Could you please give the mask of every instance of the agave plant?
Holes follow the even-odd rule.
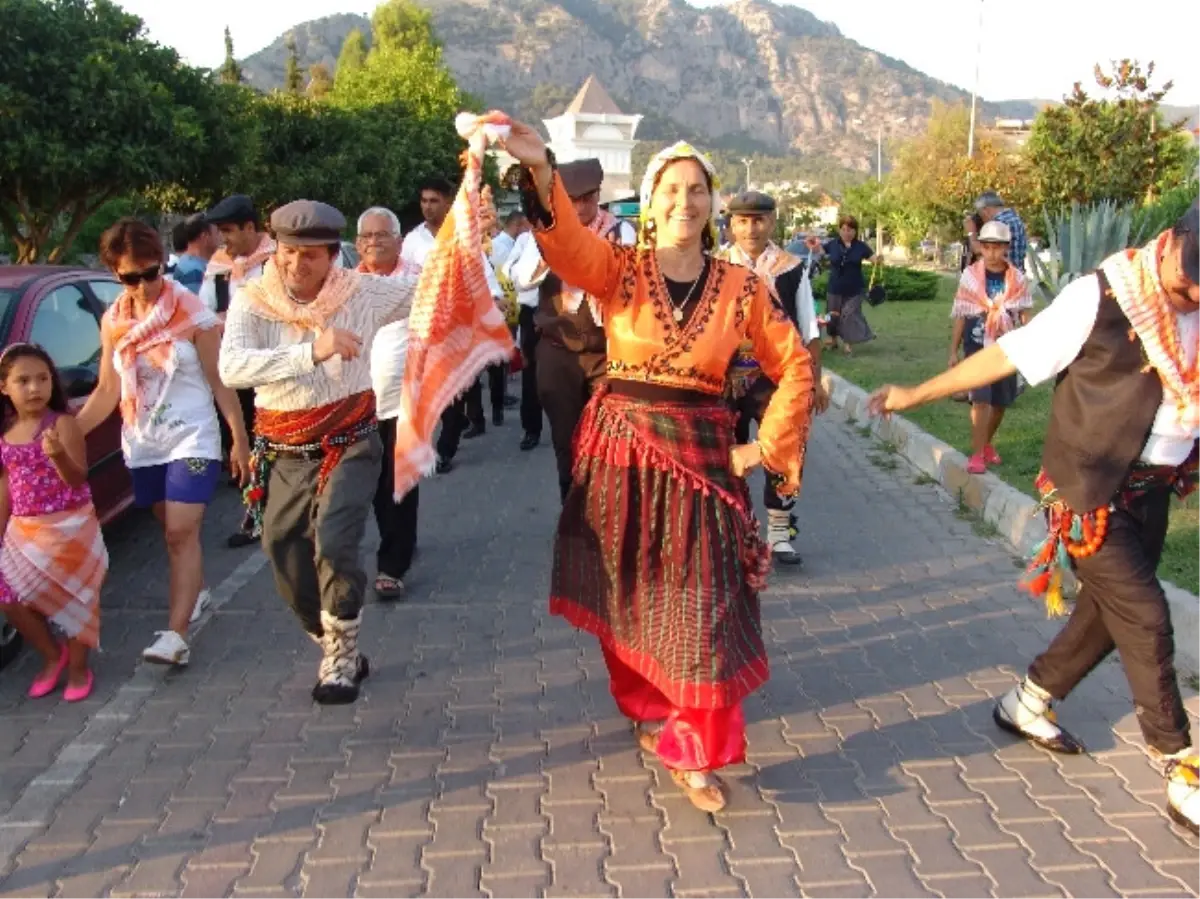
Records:
[[[1086,205],[1073,203],[1069,211],[1058,212],[1054,217],[1043,211],[1048,239],[1045,262],[1036,252],[1028,255],[1029,266],[1034,277],[1036,293],[1048,304],[1072,281],[1094,271],[1105,258],[1128,247],[1135,207],[1106,200]]]

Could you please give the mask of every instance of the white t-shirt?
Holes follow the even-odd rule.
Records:
[[[1098,314],[1101,296],[1097,276],[1091,275],[1076,280],[1067,286],[1052,303],[1023,327],[1005,334],[997,341],[1010,361],[1030,385],[1036,385],[1045,382],[1061,373],[1076,359],[1090,336]],[[1178,421],[1174,400],[1164,396],[1141,454],[1141,461],[1158,465],[1178,465],[1186,460],[1200,431],[1186,429]],[[1175,314],[1178,334],[1190,364],[1195,360],[1200,329],[1200,313]]]
[[[154,407],[140,409],[135,424],[122,426],[122,448],[128,468],[148,467],[191,458],[220,461],[222,457],[221,438],[213,394],[195,346],[190,341],[176,340],[172,346],[174,368]],[[168,378],[167,374],[139,356],[137,360],[139,380]],[[119,376],[124,370],[119,353],[114,352],[113,363]]]

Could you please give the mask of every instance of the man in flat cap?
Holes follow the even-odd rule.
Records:
[[[357,647],[366,577],[360,562],[360,546],[379,477],[382,455],[367,349],[382,326],[408,316],[416,283],[415,273],[388,279],[335,266],[345,219],[337,209],[320,202],[299,200],[275,210],[270,223],[279,245],[258,278],[236,292],[228,313],[220,358],[220,377],[232,388],[254,388],[256,407],[253,477],[246,495],[254,519],[260,523],[264,549],[272,565],[278,590],[324,652],[312,698],[323,704],[354,702],[369,666]]]
[[[261,277],[264,264],[275,250],[274,241],[261,229],[259,216],[251,198],[245,195],[237,194],[223,198],[205,214],[205,221],[217,228],[222,245],[209,259],[199,294],[200,299],[221,317],[225,315],[234,293],[250,280]],[[238,530],[227,539],[231,548],[243,547],[258,541],[260,535],[247,515]],[[252,433],[254,413],[253,390],[238,390],[237,394],[242,408],[247,433]],[[229,436],[223,432],[223,438],[228,442]]]
[[[733,243],[720,253],[724,258],[754,270],[763,280],[798,328],[812,358],[814,369],[814,402],[818,413],[828,407],[828,397],[821,383],[820,333],[814,309],[811,289],[806,282],[806,265],[803,260],[786,252],[771,239],[777,220],[775,199],[761,192],[749,191],[733,197],[728,206]],[[738,416],[736,428],[738,443],[750,443],[750,423],[759,422],[776,387],[762,372],[753,356],[751,343],[742,344],[734,363],[730,389]],[[768,514],[768,539],[774,561],[787,565],[801,565],[803,560],[792,544],[796,520],[792,512],[794,500],[783,500],[767,482],[764,487],[764,501]]]
[[[1025,270],[1025,262],[1028,243],[1026,227],[1017,213],[1007,205],[1000,195],[994,191],[986,191],[975,200],[976,213],[983,224],[991,221],[998,221],[1008,226],[1011,236],[1008,255],[1009,261],[1023,274]],[[977,226],[973,217],[968,217],[963,223],[967,231],[968,243],[973,254],[982,254],[982,246],[978,238],[978,232],[982,228],[982,224]]]
[[[869,398],[872,413],[901,412],[959,392],[984,387],[1019,371],[1031,385],[1057,380],[1037,483],[1050,535],[1036,550],[1024,585],[1036,595],[1045,595],[1051,613],[1066,611],[1062,587],[1066,563],[1081,583],[1064,627],[1030,666],[1023,680],[998,701],[993,716],[998,726],[1055,752],[1080,753],[1083,744],[1059,725],[1050,704],[1063,699],[1115,649],[1127,677],[1138,721],[1152,756],[1163,763],[1170,816],[1195,833],[1200,815],[1200,771],[1173,661],[1175,648],[1170,609],[1157,574],[1173,495],[1185,496],[1196,487],[1200,426],[1200,383],[1196,369],[1200,316],[1200,210],[1194,203],[1187,214],[1141,249],[1126,249],[1106,259],[1094,273],[1076,280],[1026,326],[1011,331],[941,375],[913,388],[886,385]]]
[[[572,480],[573,436],[583,410],[595,389],[603,382],[606,370],[606,337],[602,326],[594,320],[585,292],[566,283],[544,266],[536,242],[530,238],[512,268],[514,282],[519,290],[527,290],[537,282],[538,304],[535,313],[522,319],[521,347],[528,365],[534,365],[539,408],[535,424],[532,406],[523,398],[522,420],[525,433],[524,448],[540,431],[542,409],[549,419],[561,497],[564,501]],[[633,245],[637,239],[633,227],[600,207],[600,189],[605,175],[598,159],[591,158],[560,164],[558,171],[582,224],[597,235],[622,245]],[[536,334],[536,343],[524,323],[530,320]],[[534,351],[530,359],[529,348],[532,342]]]

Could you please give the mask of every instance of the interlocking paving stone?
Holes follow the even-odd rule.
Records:
[[[612,702],[599,649],[546,611],[551,537],[559,506],[549,446],[519,454],[515,421],[463,446],[456,471],[422,485],[419,553],[402,602],[368,604],[362,642],[373,669],[356,706],[322,709],[308,698],[318,656],[276,594],[269,569],[255,573],[198,633],[188,670],[141,675],[136,655],[164,616],[165,570],[158,531],[143,517],[124,521],[108,535],[114,570],[105,594],[104,654],[97,656],[98,698],[77,708],[22,696],[34,663],[28,655],[0,677],[0,895],[543,896],[1198,895],[1197,843],[1164,817],[1162,781],[1144,755],[1120,666],[1106,663],[1060,709],[1063,721],[1090,741],[1091,757],[1056,759],[993,729],[990,707],[1058,627],[1014,588],[1018,569],[1004,548],[977,537],[949,498],[902,467],[884,471],[869,461],[871,446],[833,412],[814,427],[800,512],[804,572],[777,572],[761,602],[773,680],[747,703],[748,763],[727,770],[733,802],[712,817],[692,808],[657,762],[641,753]],[[231,490],[213,506],[205,526],[206,576],[214,587],[257,550],[230,551],[220,544],[238,517]],[[38,791],[47,774],[70,777],[66,794]]]

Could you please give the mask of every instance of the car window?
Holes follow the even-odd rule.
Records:
[[[101,349],[99,322],[82,291],[74,285],[65,285],[53,291],[40,302],[35,313],[29,339],[42,346],[49,354],[60,371],[67,375],[66,370],[84,368],[97,373]]]
[[[121,284],[112,281],[102,280],[88,281],[89,286],[99,302],[106,308],[111,305],[122,293],[124,289]]]

